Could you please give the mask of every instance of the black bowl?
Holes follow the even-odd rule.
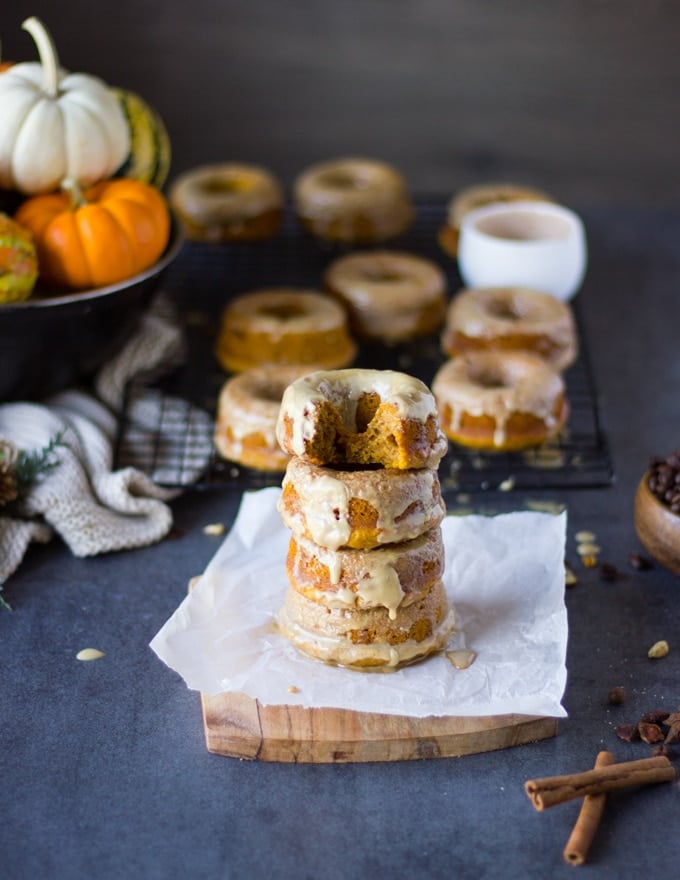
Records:
[[[37,400],[85,380],[125,345],[149,303],[162,274],[180,251],[183,242],[177,224],[173,224],[169,243],[164,254],[158,262],[142,273],[117,284],[84,292],[55,295],[49,295],[37,285],[32,297],[24,302],[0,305],[0,402],[12,400]]]

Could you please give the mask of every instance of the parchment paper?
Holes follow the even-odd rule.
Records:
[[[567,617],[564,602],[564,563],[566,512],[559,515],[524,511],[490,517],[448,515],[442,524],[446,561],[445,585],[458,614],[458,627],[446,649],[469,648],[478,656],[466,670],[456,669],[444,653],[392,673],[365,673],[329,666],[301,655],[276,631],[275,619],[287,589],[285,558],[290,534],[275,508],[280,489],[270,488],[244,495],[235,523],[195,587],[150,643],[159,658],[182,676],[188,687],[211,695],[223,691],[242,692],[266,705],[291,704],[312,707],[331,707],[417,717],[432,715],[476,716],[515,713],[558,717],[567,715],[561,704],[566,678]]]

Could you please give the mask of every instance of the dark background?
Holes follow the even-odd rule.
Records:
[[[163,114],[174,144],[173,173],[206,161],[243,160],[263,164],[275,171],[289,188],[294,176],[310,162],[351,153],[386,159],[401,168],[416,194],[446,195],[472,182],[505,179],[547,187],[560,200],[576,205],[668,206],[676,203],[678,190],[680,70],[680,4],[661,0],[518,0],[510,3],[497,0],[241,0],[110,0],[57,2],[53,0],[1,4],[0,33],[4,59],[35,60],[35,48],[20,24],[31,13],[41,17],[54,36],[63,66],[139,92]]]

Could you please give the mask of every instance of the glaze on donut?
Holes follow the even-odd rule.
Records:
[[[329,296],[316,291],[281,288],[260,290],[244,294],[233,299],[223,311],[216,346],[216,357],[225,370],[236,372],[271,364],[334,368],[348,365],[355,358],[356,346],[349,334],[347,316],[343,308]]]
[[[416,255],[402,252],[380,250],[353,253],[335,260],[328,268],[324,276],[324,285],[327,291],[339,299],[347,309],[352,330],[359,336],[394,343],[426,335],[437,329],[442,323],[446,306],[446,278],[442,270],[433,262]]]
[[[288,384],[303,375],[305,368],[276,366],[251,369],[234,376],[224,383],[218,399],[214,438],[215,447],[222,458],[255,469],[272,472],[284,472],[290,457],[280,449],[276,436],[276,427],[283,393]]]
[[[284,524],[299,536],[331,550],[345,548],[368,550],[387,544],[395,544],[411,540],[440,524],[446,512],[436,471],[428,468],[409,470],[383,469],[334,469],[315,465],[293,456],[287,466],[278,507]]]
[[[352,609],[351,613],[340,605],[331,608],[300,593],[291,585],[287,590],[284,607],[280,610],[277,620],[279,631],[301,652],[320,661],[359,670],[391,671],[443,649],[455,626],[455,610],[451,608],[442,581],[437,581],[423,597],[400,609],[397,619],[392,619],[388,608],[379,606],[362,609]]]
[[[538,445],[559,433],[567,418],[568,410],[564,383],[559,373],[538,356],[524,352],[506,352],[501,355],[495,352],[478,351],[468,353],[450,360],[441,367],[434,379],[432,387],[438,405],[442,428],[449,439],[463,446],[490,451],[514,451]]]
[[[169,199],[185,230],[187,237],[193,240],[212,242],[265,239],[272,236],[279,230],[282,220],[283,192],[276,178],[266,169],[254,165],[235,163],[224,163],[199,166],[180,175],[170,188]]]
[[[348,464],[373,465],[402,469],[437,466],[447,449],[447,442],[439,426],[435,401],[428,387],[418,379],[403,373],[387,370],[350,369],[330,371],[316,371],[292,383],[284,393],[277,430],[278,442],[286,452],[320,465]]]
[[[433,528],[412,540],[396,545],[387,545],[367,550],[330,550],[294,534],[290,540],[287,561],[288,580],[298,592],[326,606],[363,609],[381,606],[387,608],[392,619],[396,619],[397,611],[424,597],[442,576],[444,568],[444,554],[440,528]]]
[[[578,350],[577,335],[572,311],[569,305],[549,294],[523,287],[503,287],[499,288],[466,289],[459,292],[448,306],[442,340],[442,348],[450,357],[476,350],[504,351],[521,350],[532,352],[542,357],[556,369],[562,371],[574,362]]]
[[[328,240],[349,243],[385,241],[403,232],[413,220],[414,212],[404,179],[398,171],[386,163],[367,158],[342,158],[317,164],[307,169],[295,180],[293,190],[295,209],[303,228],[313,235]]]

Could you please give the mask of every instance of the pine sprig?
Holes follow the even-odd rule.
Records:
[[[12,472],[20,492],[32,484],[41,475],[55,468],[60,462],[55,452],[57,448],[66,446],[62,439],[64,432],[58,432],[43,449],[35,451],[20,451],[12,468]]]
[[[0,579],[0,608],[10,612],[13,610],[10,604],[6,601],[2,595],[2,592],[4,588],[4,580]]]

